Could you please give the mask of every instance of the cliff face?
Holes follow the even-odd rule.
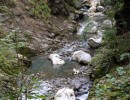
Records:
[[[2,14],[0,15],[2,22],[3,27],[2,25],[4,31],[9,32],[13,29],[14,30],[19,27],[19,31],[21,31],[20,35],[20,39],[24,39],[27,43],[29,48],[33,49],[41,53],[46,52],[46,51],[51,52],[49,48],[53,48],[53,50],[58,48],[62,45],[63,41],[67,41],[66,38],[68,36],[76,31],[76,22],[73,23],[72,21],[74,20],[70,19],[69,21],[69,15],[75,11],[75,5],[73,1],[74,0],[68,1],[70,0],[45,0],[47,1],[41,0],[17,0],[13,2],[13,0],[5,0],[7,1],[2,0],[2,4],[0,1],[0,7],[4,6],[3,5],[7,7],[4,9],[0,9],[0,11]],[[28,35],[30,39],[28,39],[26,35]],[[62,39],[62,43],[61,41]]]

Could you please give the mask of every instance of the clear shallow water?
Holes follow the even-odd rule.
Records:
[[[44,78],[48,78],[50,79],[60,77],[62,76],[67,77],[71,77],[73,74],[73,68],[75,68],[79,69],[81,66],[80,64],[74,61],[71,61],[67,60],[65,64],[61,66],[55,65],[54,67],[52,64],[51,60],[47,59],[44,59],[38,56],[33,58],[32,59],[32,63],[31,67],[27,70],[25,74],[27,75],[34,74],[37,70],[39,74],[40,73],[43,73],[45,75]]]
[[[61,66],[53,66],[50,60],[48,59],[44,59],[41,57],[37,56],[37,57],[32,58],[32,64],[30,68],[26,71],[25,75],[29,76],[37,72],[37,73],[41,73],[39,74],[44,76],[41,77],[43,78],[39,77],[39,82],[38,80],[36,84],[34,84],[34,87],[37,86],[37,88],[32,89],[32,93],[36,94],[40,96],[41,95],[46,95],[44,96],[49,97],[51,95],[53,99],[53,97],[58,90],[62,88],[67,87],[74,89],[75,94],[76,98],[76,100],[86,100],[88,96],[89,92],[90,87],[91,89],[92,83],[88,75],[81,73],[78,75],[74,75],[73,72],[73,68],[75,68],[81,71],[85,71],[86,73],[85,69],[88,67],[84,66],[83,66],[78,63],[74,61],[71,61],[67,60],[65,64]],[[41,99],[28,99],[31,100],[43,100]],[[23,100],[25,100],[24,98]]]

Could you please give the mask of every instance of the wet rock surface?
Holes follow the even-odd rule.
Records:
[[[86,100],[88,96],[89,92],[89,90],[92,86],[92,83],[88,75],[82,74],[78,75],[74,75],[73,78],[66,78],[60,77],[62,78],[57,78],[49,80],[44,81],[44,79],[37,82],[37,84],[33,84],[35,85],[33,86],[37,88],[31,90],[31,94],[32,93],[39,95],[44,95],[48,98],[54,99],[54,96],[57,91],[63,88],[67,87],[73,90],[74,92],[74,94],[76,98],[76,100]]]
[[[62,59],[67,59],[65,60],[70,59],[71,61],[71,57],[73,53],[74,52],[78,50],[82,50],[88,52],[90,52],[90,49],[88,43],[87,45],[87,41],[83,41],[77,40],[76,41],[69,43],[65,44],[65,46],[62,46],[64,47],[58,50],[53,52],[58,52],[59,54],[60,55],[64,58]]]
[[[88,64],[91,60],[91,55],[81,50],[77,50],[79,51],[75,51],[72,56],[72,60],[75,60],[79,62],[79,63]]]

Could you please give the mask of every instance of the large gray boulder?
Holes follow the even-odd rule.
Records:
[[[90,9],[88,11],[88,13],[94,13],[96,11],[96,7],[94,6],[90,7]]]
[[[76,100],[75,97],[74,90],[73,89],[69,89],[68,87],[66,88],[65,88],[58,90],[55,96],[55,99],[53,100]]]
[[[95,6],[96,7],[98,5],[100,5],[100,0],[90,0],[90,2],[91,6]]]
[[[101,32],[100,33],[99,31],[97,36],[93,36],[93,37],[88,39],[88,43],[91,48],[95,48],[99,47],[99,46],[102,42],[102,38],[103,36]]]
[[[61,65],[65,64],[65,61],[61,59],[60,55],[58,54],[50,54],[48,58],[51,60],[53,65]]]
[[[75,51],[72,56],[72,60],[76,60],[80,63],[87,64],[91,61],[91,55],[81,50],[77,51]]]
[[[96,11],[100,12],[104,12],[105,10],[103,6],[97,6]]]

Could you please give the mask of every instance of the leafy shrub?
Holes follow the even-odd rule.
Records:
[[[99,77],[106,73],[108,71],[110,70],[108,70],[113,61],[113,58],[114,54],[112,50],[111,49],[103,48],[101,49],[99,49],[97,54],[93,57],[91,62],[90,63],[91,66],[94,66],[93,72],[96,77]]]
[[[108,27],[104,27],[105,31],[104,32],[104,39],[103,44],[107,46],[109,48],[114,49],[116,46],[117,39],[116,38],[116,28],[112,27],[113,28]]]
[[[128,65],[124,68],[125,67],[117,67],[113,72],[108,74],[105,76],[101,78],[96,80],[94,84],[94,86],[91,91],[90,94],[90,95],[88,100],[105,100],[103,99],[108,100],[128,100],[130,98],[129,94],[130,88],[129,89],[130,81],[129,83],[130,79],[130,65]]]
[[[31,15],[37,17],[35,18],[46,19],[49,17],[50,17],[50,13],[51,11],[47,4],[44,0],[29,0],[30,4],[31,4],[31,8],[30,13]]]
[[[121,55],[120,54],[120,58],[121,62],[123,60],[128,60],[130,64],[130,53],[125,53]]]
[[[125,72],[123,67],[120,67],[116,68],[118,75],[122,75],[127,73]]]

